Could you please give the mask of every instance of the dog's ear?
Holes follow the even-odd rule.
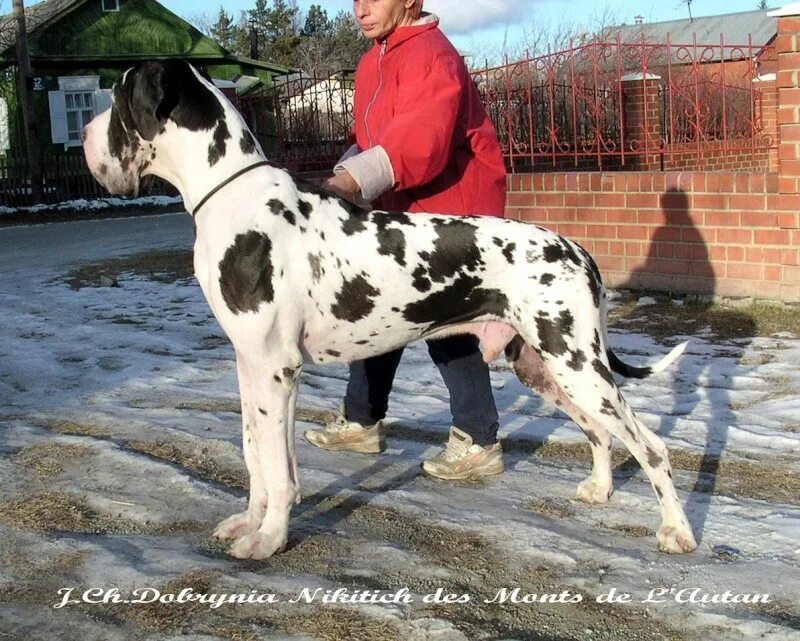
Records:
[[[178,99],[178,87],[171,80],[170,66],[156,61],[144,63],[138,71],[135,79],[131,97],[131,114],[139,134],[144,140],[152,140],[165,124]]]

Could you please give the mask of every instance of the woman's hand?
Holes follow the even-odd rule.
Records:
[[[344,171],[334,175],[326,181],[325,186],[328,190],[349,201],[355,202],[360,200],[360,187],[348,172]]]

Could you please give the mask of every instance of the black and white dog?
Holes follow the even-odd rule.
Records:
[[[662,523],[657,535],[659,549],[676,554],[696,549],[692,531],[677,498],[665,444],[638,419],[620,393],[611,372],[639,378],[667,367],[686,347],[679,346],[653,368],[632,368],[619,361],[607,345],[605,289],[593,260],[580,246],[541,227],[503,219],[363,211],[269,164],[238,112],[214,85],[183,61],[147,62],[126,71],[113,90],[113,108],[97,116],[84,130],[84,155],[93,174],[112,194],[136,195],[141,175],[155,174],[176,185],[195,220],[194,271],[212,310],[235,347],[241,396],[244,456],[250,477],[249,509],[220,523],[214,536],[235,541],[229,551],[234,557],[264,559],[285,548],[291,507],[300,497],[294,446],[294,412],[299,375],[304,361],[319,363],[364,359],[421,339],[471,332],[480,338],[487,363],[504,353],[521,381],[568,413],[589,438],[593,455],[593,473],[578,486],[577,497],[589,503],[605,503],[613,492],[611,462],[612,434],[623,442],[647,474],[662,509]]]

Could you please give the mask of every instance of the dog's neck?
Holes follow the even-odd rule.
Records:
[[[153,152],[149,164],[141,173],[155,175],[171,183],[179,190],[187,210],[192,212],[205,196],[237,172],[265,158],[258,145],[249,154],[243,151],[243,140],[249,141],[254,140],[241,116],[225,98],[214,88],[225,111],[224,122],[230,135],[220,143],[221,137],[215,142],[214,130],[193,131],[176,125],[172,120],[167,121],[164,130],[152,143]]]

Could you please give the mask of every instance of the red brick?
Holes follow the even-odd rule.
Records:
[[[790,210],[796,212],[800,212],[800,194],[780,194],[777,198],[778,204],[778,208],[782,210]]]
[[[789,241],[789,232],[785,230],[755,230],[754,235],[754,240],[756,244],[777,245],[787,245]]]
[[[718,194],[692,194],[692,207],[700,209],[726,209],[726,195]]]
[[[587,236],[587,226],[583,224],[571,223],[563,223],[558,225],[558,233],[573,238],[582,238]]]
[[[800,18],[792,16],[787,16],[778,18],[778,34],[797,34],[800,30]],[[777,49],[779,54],[785,50]]]
[[[532,206],[534,203],[534,194],[527,192],[508,192],[507,202],[510,207],[523,207]]]
[[[647,240],[649,237],[648,227],[637,225],[622,225],[618,227],[617,232],[618,238],[625,239]]]
[[[781,249],[780,252],[780,263],[783,265],[797,266],[800,265],[800,252],[796,249]]]
[[[545,210],[534,208],[528,208],[522,209],[519,209],[519,220],[540,224],[544,223],[547,219],[547,215]]]
[[[577,220],[576,209],[557,208],[547,208],[547,220],[550,222],[573,222]]]
[[[745,229],[731,228],[722,228],[717,231],[717,242],[724,244],[752,244],[753,232]]]
[[[593,195],[594,201],[594,206],[599,207],[624,207],[625,203],[625,195],[620,193],[598,193]]]
[[[775,227],[777,224],[777,214],[772,212],[760,211],[743,211],[740,215],[742,227]]]
[[[606,215],[607,222],[622,223],[637,223],[637,213],[635,210],[627,209],[621,209],[619,210],[609,210]]]
[[[740,262],[744,260],[745,255],[745,251],[743,247],[735,246],[728,246],[726,249],[726,259],[729,261],[736,261]]]
[[[617,227],[613,225],[606,225],[599,224],[595,225],[589,225],[587,229],[587,236],[595,238],[600,238],[613,239],[617,237],[616,235]],[[610,253],[615,253],[612,249]]]
[[[540,207],[555,207],[564,205],[564,194],[558,193],[538,193],[536,196],[536,205]]]
[[[765,209],[766,201],[766,197],[763,195],[747,194],[732,194],[728,196],[728,206],[730,209],[753,210],[761,210]]]
[[[659,207],[659,195],[652,193],[629,193],[626,197],[626,206],[634,208],[655,208]]]
[[[734,179],[734,175],[727,173],[719,175],[719,189],[721,193],[729,193],[733,191]]]
[[[764,268],[764,279],[770,281],[783,281],[783,267],[776,265],[765,265]],[[760,295],[762,293],[759,291]]]
[[[760,280],[762,276],[762,266],[745,263],[728,263],[726,271],[727,277],[732,278],[754,280]]]
[[[663,226],[656,230],[653,237],[659,241],[667,242],[668,241],[677,242],[682,240],[682,228],[673,226]]]
[[[595,259],[598,266],[602,271],[621,271],[624,269],[625,261],[623,257],[619,256],[596,256]]]
[[[740,216],[738,212],[720,211],[707,211],[704,216],[704,224],[707,226],[739,226],[740,222]]]

